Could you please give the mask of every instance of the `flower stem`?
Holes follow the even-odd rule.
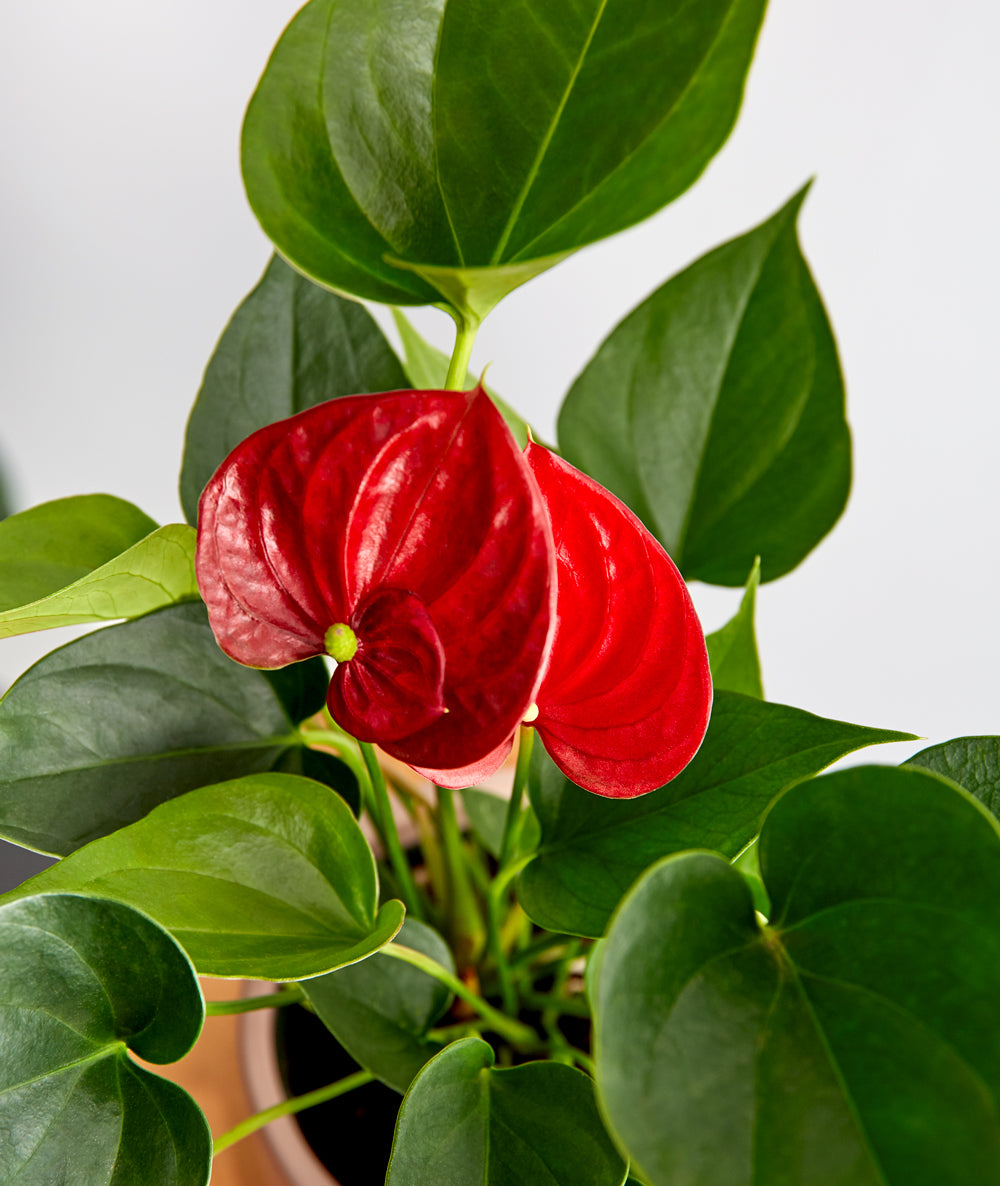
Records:
[[[456,340],[443,387],[448,390],[465,390],[468,368],[474,343],[478,332],[479,321],[455,313],[455,317],[457,329]]]
[[[285,1100],[247,1118],[230,1130],[216,1138],[213,1143],[213,1153],[217,1155],[237,1142],[269,1123],[285,1115],[291,1115],[335,1098],[374,1080],[374,1076],[369,1071],[360,1071],[345,1078],[309,1093]]]
[[[377,822],[387,848],[389,858],[408,912],[416,919],[424,921],[425,915],[420,897],[398,835],[383,773],[372,745],[367,742],[359,742],[361,751],[371,783],[377,814]]]
[[[497,1010],[471,990],[459,979],[431,958],[418,951],[393,942],[380,949],[382,953],[404,961],[421,970],[447,987],[476,1011],[488,1028],[502,1037],[518,1050],[535,1050],[539,1044],[538,1036],[533,1029]]]
[[[464,846],[456,815],[453,792],[448,788],[436,787],[439,820],[446,875],[447,901],[446,915],[448,920],[451,944],[460,969],[475,960],[481,952],[484,939],[483,921],[471,883]]]
[[[326,747],[334,751],[338,757],[351,769],[358,781],[363,795],[368,786],[370,780],[366,769],[358,753],[358,743],[344,734],[335,733],[331,730],[312,729],[314,730],[299,729],[299,737],[307,747]]]
[[[265,1008],[279,1007],[300,1002],[306,997],[300,985],[292,985],[274,992],[258,996],[227,1000],[206,1001],[206,1016],[220,1016],[245,1013]]]
[[[502,870],[510,861],[516,841],[521,817],[521,803],[523,792],[527,782],[534,737],[534,729],[522,725],[520,729],[519,745],[512,790],[506,814],[499,858],[499,865]]]

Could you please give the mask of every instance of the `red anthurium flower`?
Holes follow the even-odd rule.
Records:
[[[475,392],[407,391],[335,399],[260,430],[236,447],[206,486],[200,506],[196,573],[220,647],[240,663],[269,669],[327,652],[338,661],[327,698],[331,714],[348,732],[415,766],[473,765],[505,741],[534,700],[554,627],[554,553],[548,516],[529,466],[487,395],[479,388]]]
[[[587,476],[542,447],[530,442],[525,455],[541,491],[552,524],[557,560],[557,624],[552,649],[531,720],[552,759],[568,777],[585,789],[610,797],[634,797],[658,788],[679,773],[695,754],[706,732],[713,692],[704,637],[684,581],[665,551],[624,504]],[[473,770],[424,772],[447,785],[460,785],[471,774],[481,777],[503,761],[513,740],[510,736]]]

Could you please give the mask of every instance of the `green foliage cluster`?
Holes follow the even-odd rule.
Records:
[[[278,252],[221,337],[191,413],[179,483],[186,523],[159,527],[134,506],[105,494],[58,500],[0,521],[0,637],[67,624],[115,622],[47,654],[0,699],[0,836],[61,860],[0,900],[0,1186],[202,1186],[211,1178],[212,1136],[195,1100],[135,1062],[172,1063],[197,1042],[206,1015],[197,974],[289,982],[363,1069],[402,1097],[386,1186],[974,1186],[1000,1182],[1000,1039],[992,1018],[1000,977],[1000,738],[968,737],[916,754],[907,765],[820,772],[854,750],[911,735],[824,719],[765,699],[753,626],[757,587],[793,571],[838,520],[851,484],[851,451],[837,347],[795,231],[803,190],[763,224],[711,251],[649,296],[610,332],[565,396],[558,422],[559,452],[626,502],[668,550],[686,578],[747,589],[736,617],[708,640],[716,696],[708,735],[694,761],[670,784],[632,801],[601,799],[570,783],[539,746],[521,751],[510,808],[479,787],[462,793],[469,830],[461,832],[449,791],[432,807],[391,771],[392,790],[420,838],[427,882],[416,886],[401,855],[378,762],[321,714],[327,677],[319,658],[273,673],[238,666],[217,649],[193,575],[198,496],[220,462],[249,432],[333,397],[464,382],[473,332],[498,301],[567,254],[659,211],[693,184],[734,126],[765,0],[525,0],[310,0],[283,33],[249,106],[242,138],[248,199]],[[447,310],[459,330],[450,362],[422,340],[399,307],[423,303]],[[359,299],[392,305],[405,352],[399,357]],[[496,397],[521,443],[526,422]]]

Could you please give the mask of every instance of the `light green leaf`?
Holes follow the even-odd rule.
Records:
[[[0,908],[0,1181],[14,1186],[149,1186],[205,1186],[210,1176],[212,1145],[208,1124],[195,1102],[180,1087],[148,1072],[129,1057],[130,1050],[147,1061],[164,1064],[181,1058],[196,1041],[204,1019],[204,1004],[193,968],[173,939],[150,919],[123,904],[67,894],[32,896]]]
[[[710,1186],[955,1186],[1000,1180],[1000,1040],[994,1018],[1000,979],[1000,833],[993,818],[968,795],[924,770],[862,767],[799,784],[776,803],[759,840],[762,876],[773,903],[770,926],[757,923],[748,884],[725,860],[705,852],[673,855],[650,869],[622,902],[604,943],[595,1018],[597,1084],[606,1116],[636,1165],[654,1186],[690,1182]]]
[[[762,581],[773,580],[796,566],[831,528],[844,507],[850,482],[850,439],[844,415],[844,394],[836,350],[823,307],[797,242],[795,221],[804,191],[760,227],[708,254],[662,286],[612,332],[570,390],[559,417],[559,440],[564,456],[622,498],[659,538],[687,578],[728,585],[742,584],[757,555],[761,558]]]
[[[39,600],[0,612],[0,638],[57,627],[97,621],[139,617],[170,604],[199,597],[194,568],[196,532],[185,524],[173,524],[158,529],[114,559],[102,565],[70,585]]]
[[[132,504],[109,495],[95,494],[60,499],[41,504],[0,521],[0,611],[9,611],[41,600],[73,584],[114,559],[155,531],[158,525]]]
[[[185,517],[196,524],[200,494],[215,470],[235,446],[257,429],[337,396],[403,389],[408,385],[399,361],[376,323],[362,305],[321,288],[303,277],[277,256],[272,259],[258,284],[239,306],[216,347],[188,422],[180,488]]]
[[[403,905],[393,899],[379,909],[377,872],[371,851],[347,804],[321,784],[291,775],[262,774],[202,788],[162,804],[141,820],[74,853],[4,897],[5,902],[29,893],[51,890],[81,891],[113,898],[145,912],[173,934],[202,974],[275,980],[303,979],[364,959],[393,938],[403,922]]]
[[[528,789],[543,832],[536,854],[521,876],[517,896],[530,917],[545,929],[595,937],[601,935],[621,897],[640,874],[663,856],[689,848],[706,847],[732,858],[758,833],[767,806],[787,786],[863,746],[909,739],[910,735],[827,720],[797,709],[727,692],[716,694],[707,736],[694,760],[669,785],[631,800],[613,800],[589,793],[570,782],[542,751],[534,753]]]
[[[199,786],[271,768],[302,741],[295,724],[321,707],[327,681],[321,659],[299,664],[281,673],[264,673],[234,664],[217,646],[201,602],[173,606],[137,620],[99,630],[50,653],[19,678],[0,701],[0,834],[23,846],[61,856],[140,817],[160,802]]]
[[[317,1015],[359,1065],[375,1074],[383,1082],[403,1094],[420,1068],[443,1047],[426,1035],[429,1028],[449,1006],[450,994],[440,983],[412,966],[378,952],[369,959],[304,982],[303,989]],[[434,929],[407,917],[397,937],[398,942],[423,953],[454,974],[454,963],[449,947]]]
[[[451,1044],[424,1067],[407,1092],[398,1119],[386,1186],[440,1186],[444,1183],[474,1183],[491,1186],[623,1186],[627,1167],[608,1137],[596,1107],[590,1080],[577,1070],[555,1062],[532,1062],[512,1068],[495,1068],[492,1048],[479,1038],[466,1038]]]
[[[760,565],[758,556],[747,581],[745,592],[736,615],[718,631],[706,636],[713,685],[718,690],[727,690],[763,699],[763,691],[754,625],[755,598],[760,576]]]

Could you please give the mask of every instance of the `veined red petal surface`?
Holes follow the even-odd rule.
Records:
[[[338,667],[328,704],[343,727],[414,766],[455,768],[477,763],[507,739],[535,696],[554,625],[554,554],[548,516],[528,464],[485,392],[409,391],[339,398],[257,431],[234,450],[209,482],[200,504],[197,573],[215,635],[226,654],[251,667],[278,667],[324,651],[326,631],[342,622],[358,635],[357,655]]]
[[[585,789],[610,797],[632,797],[654,790],[674,777],[693,758],[705,734],[711,709],[712,690],[704,636],[685,583],[670,558],[635,515],[604,488],[544,448],[530,442],[525,455],[538,483],[552,524],[557,562],[557,625],[549,662],[537,699],[539,714],[534,723],[550,756],[569,778]]]

